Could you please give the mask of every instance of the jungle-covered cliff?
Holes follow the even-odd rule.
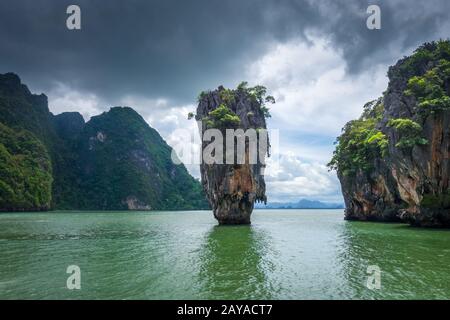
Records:
[[[450,93],[450,41],[440,41],[423,44],[410,56],[400,60],[388,70],[389,86],[381,98],[366,104],[361,117],[346,124],[337,140],[337,146],[329,166],[337,171],[346,205],[346,218],[352,220],[405,221],[417,226],[444,227],[450,226]]]
[[[191,176],[183,165],[176,165],[172,162],[171,155],[172,150],[156,131],[147,124],[142,117],[129,107],[115,107],[95,117],[86,123],[79,112],[67,112],[55,116],[49,111],[46,95],[33,95],[14,73],[0,74],[0,211],[28,211],[56,209],[117,210],[172,210],[205,209],[209,207],[199,182]]]

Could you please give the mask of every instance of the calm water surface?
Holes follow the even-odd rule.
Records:
[[[343,221],[343,210],[256,210],[253,215],[253,224],[248,226],[219,227],[209,211],[175,212],[69,212],[0,214],[0,299],[270,299],[385,299],[450,298],[450,231],[416,229],[406,225],[352,222]],[[66,290],[66,267],[77,264],[81,269],[81,290]],[[367,276],[366,272],[369,265],[377,265],[381,270],[381,290],[369,290],[366,286]]]

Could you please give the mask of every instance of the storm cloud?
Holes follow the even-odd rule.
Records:
[[[369,63],[392,61],[392,55],[422,42],[446,35],[442,31],[449,19],[450,3],[444,0],[426,1],[329,1],[287,0],[283,1],[233,0],[229,1],[205,0],[176,1],[172,0],[150,1],[89,0],[67,1],[44,0],[28,1],[3,1],[0,5],[0,70],[16,72],[37,90],[48,91],[58,82],[83,91],[93,92],[112,103],[124,95],[141,95],[147,97],[167,97],[180,104],[193,99],[199,91],[222,84],[234,84],[242,75],[243,67],[269,49],[273,44],[288,41],[293,38],[304,38],[307,32],[328,38],[336,50],[342,50],[349,72],[358,72]],[[366,10],[369,3],[379,4],[382,11],[382,29],[375,32],[365,28]],[[82,30],[71,31],[66,28],[66,7],[71,4],[79,4],[82,14]]]

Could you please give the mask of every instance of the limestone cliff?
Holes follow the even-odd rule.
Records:
[[[266,188],[263,173],[265,165],[265,157],[268,150],[259,150],[259,156],[257,161],[250,161],[249,148],[250,140],[245,139],[245,161],[238,163],[236,156],[232,164],[226,161],[226,151],[221,158],[222,163],[207,163],[203,161],[200,167],[201,171],[202,184],[214,213],[215,218],[222,224],[249,224],[255,201],[266,202]],[[241,129],[245,131],[253,128],[257,134],[258,146],[262,146],[262,139],[266,139],[269,146],[266,128],[266,117],[271,116],[265,106],[266,102],[275,102],[272,96],[266,96],[266,89],[260,85],[253,88],[247,88],[246,83],[242,83],[236,90],[231,90],[220,87],[215,91],[202,93],[199,98],[196,117],[203,137],[207,129],[219,129],[223,136],[224,150],[230,145],[226,146],[226,129]],[[211,143],[203,140],[202,151]],[[236,154],[237,143],[233,148]]]
[[[449,158],[450,144],[450,41],[441,41],[425,44],[416,50],[414,54],[399,61],[388,72],[389,82],[388,89],[381,98],[366,105],[360,119],[351,121],[344,127],[342,135],[338,139],[338,144],[333,158],[329,165],[332,169],[336,169],[340,180],[346,206],[346,219],[394,221],[401,220],[418,226],[441,227],[450,227],[450,194],[449,190],[450,164]]]

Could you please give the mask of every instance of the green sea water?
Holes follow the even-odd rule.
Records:
[[[217,226],[210,211],[173,212],[79,212],[11,213],[0,214],[0,299],[417,299],[450,299],[450,231],[419,229],[400,224],[349,222],[343,220],[343,210],[254,210],[252,226]],[[66,272],[68,265],[78,265],[81,271],[81,290],[67,290],[66,281],[69,276]],[[367,268],[374,265],[381,270],[381,289],[368,289],[367,284]]]

